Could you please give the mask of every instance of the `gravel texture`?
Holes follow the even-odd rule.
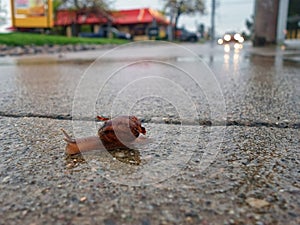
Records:
[[[34,45],[16,46],[0,45],[0,57],[13,56],[31,55],[52,54],[56,54],[72,52],[84,51],[100,49],[111,48],[118,45],[107,44],[107,45],[85,44],[73,44],[75,45],[69,44],[71,45],[50,45],[38,46]]]

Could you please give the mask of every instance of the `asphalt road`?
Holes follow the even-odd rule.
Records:
[[[224,49],[222,45],[212,48],[208,45],[192,44],[176,45],[164,43],[140,43],[120,47],[112,51],[102,50],[28,57],[0,58],[0,156],[0,224],[207,224],[300,224],[300,159],[299,152],[300,132],[300,66],[299,62],[288,60],[290,55],[294,56],[300,53],[271,48],[254,49],[247,44],[241,49]],[[100,124],[93,121],[96,114],[111,116],[123,114],[134,114],[143,120],[150,142],[132,151],[118,151],[114,152],[96,151],[81,155],[69,157],[65,155],[62,128],[77,137],[95,135]]]

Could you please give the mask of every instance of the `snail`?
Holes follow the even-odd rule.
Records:
[[[99,149],[104,149],[111,150],[119,148],[127,148],[135,143],[140,134],[146,135],[146,128],[142,127],[141,122],[137,117],[133,116],[121,116],[111,119],[99,116],[96,118],[100,121],[104,121],[104,125],[98,130],[98,136],[94,136],[75,139],[69,136],[66,131],[62,130],[65,136],[64,140],[67,142],[66,151],[67,155],[72,155],[87,151]]]

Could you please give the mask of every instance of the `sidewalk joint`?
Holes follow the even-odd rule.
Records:
[[[192,126],[196,126],[196,125],[212,127],[221,126],[228,126],[251,127],[262,127],[283,128],[300,129],[300,121],[293,122],[270,122],[262,121],[240,120],[214,121],[206,120],[190,121],[186,121],[181,122],[180,120],[167,120],[153,121],[150,119],[141,119],[143,123],[163,124],[182,125],[188,126],[188,125]],[[0,117],[23,118],[41,118],[46,119],[65,120],[72,121],[70,120],[85,121],[99,121],[95,118],[94,120],[89,117],[74,118],[69,114],[50,114],[46,115],[42,114],[24,113],[15,114],[11,113],[0,112]]]

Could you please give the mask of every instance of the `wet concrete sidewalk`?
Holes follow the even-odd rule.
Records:
[[[52,55],[39,58],[33,57],[9,58],[1,59],[0,88],[1,92],[0,103],[0,150],[0,224],[239,224],[300,224],[300,173],[299,168],[300,80],[298,63],[284,60],[281,53],[262,55],[263,49],[257,50],[245,45],[243,49],[225,51],[221,45],[212,49],[207,45],[185,44],[185,48],[192,49],[211,69],[200,67],[196,56],[186,55],[176,48],[168,46],[145,45],[134,47],[130,51],[120,50],[91,64],[97,56],[107,53],[103,51],[94,52],[72,53],[62,56]],[[112,155],[97,151],[82,155],[69,157],[64,154],[65,145],[60,128],[64,129],[76,136],[93,135],[100,124],[93,122],[94,114],[108,115],[129,111],[143,119],[147,134],[154,141],[132,153],[120,152]],[[123,68],[103,83],[105,71],[112,67],[118,68],[124,62],[132,65]],[[91,112],[89,102],[92,97],[94,108]],[[211,74],[215,77],[215,83],[209,83]],[[181,72],[191,69],[191,76]],[[220,92],[213,90],[218,87]]]

